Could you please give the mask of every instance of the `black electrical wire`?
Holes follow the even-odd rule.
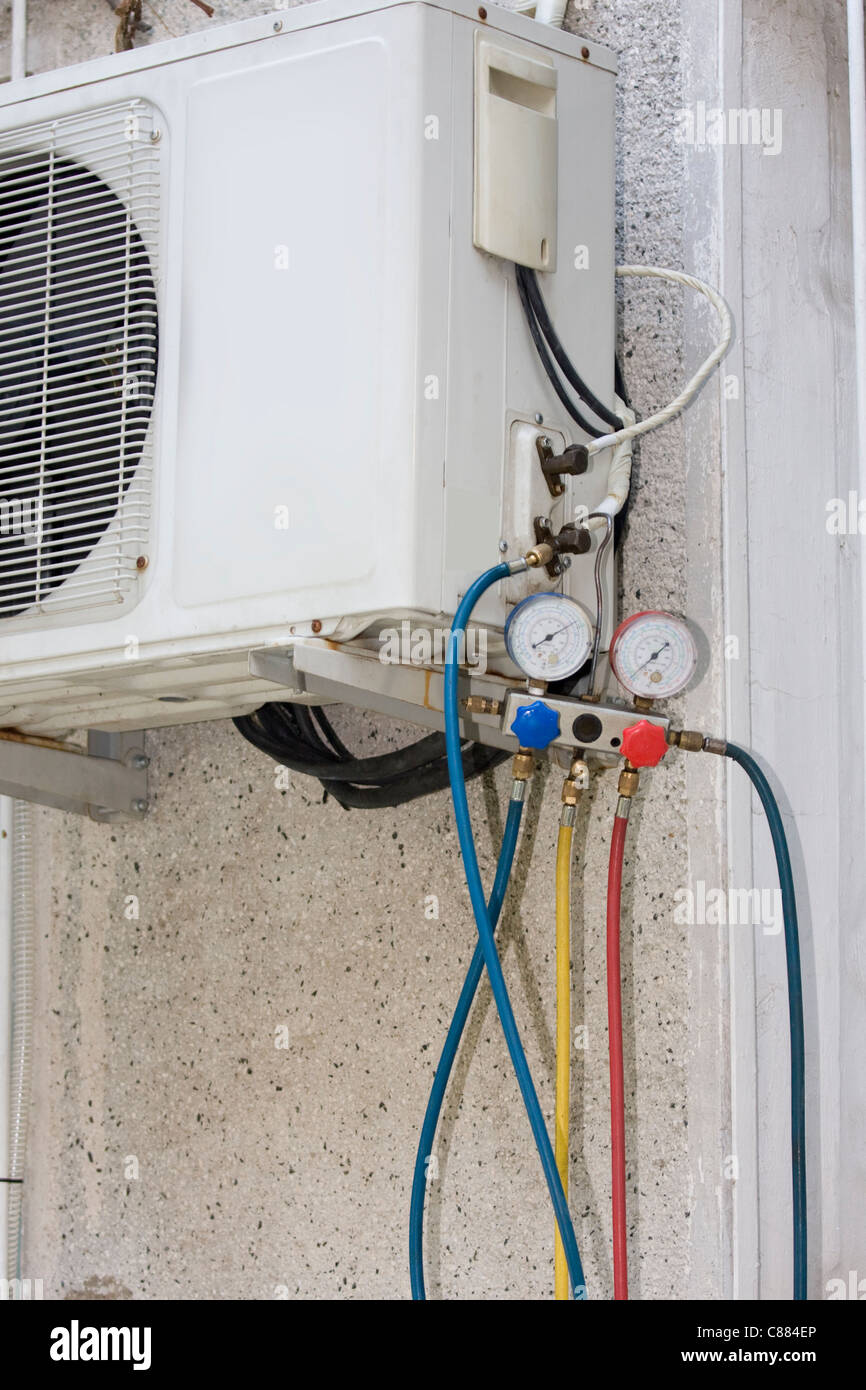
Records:
[[[622,370],[621,362],[618,354],[615,354],[614,362],[615,376],[615,391],[617,396],[621,399],[628,409],[633,409],[627,387]]]
[[[582,667],[570,677],[549,683],[549,691],[553,694],[571,695],[576,691],[581,680],[590,674],[592,662],[589,657]],[[614,550],[618,551],[623,540],[625,532],[625,524],[630,504],[631,494],[629,490],[621,509],[614,518],[614,533],[613,540]],[[615,355],[615,386],[616,394],[631,411],[632,406],[618,355]],[[639,440],[634,440],[633,451],[636,455],[639,446]]]
[[[425,767],[444,755],[443,735],[432,734],[406,748],[368,758],[356,759],[331,751],[317,735],[308,708],[274,703],[263,707],[252,715],[243,718],[241,730],[263,751],[277,757],[283,753],[297,765],[297,769],[322,779],[373,784],[390,780]]]
[[[615,551],[619,549],[626,533],[628,516],[631,500],[631,489],[629,489],[622,506],[614,518],[614,534],[613,541]],[[633,410],[631,399],[623,373],[619,355],[615,354],[614,364],[615,370],[615,390],[618,397],[629,410]],[[640,438],[636,437],[632,442],[632,475],[639,465]]]
[[[524,290],[533,314],[552,354],[563,375],[587,407],[609,426],[611,430],[617,431],[623,428],[623,421],[603,404],[583,380],[568,356],[554,328],[542,296],[534,270],[518,265],[516,269],[518,284]]]
[[[380,808],[397,806],[448,786],[448,771],[444,735],[434,733],[405,748],[367,758],[354,758],[341,741],[321,708],[273,702],[248,715],[234,719],[237,730],[261,751],[293,771],[318,777],[325,791],[345,808]],[[466,778],[475,777],[509,757],[507,752],[469,742],[462,753]]]
[[[446,788],[450,784],[447,760],[443,759],[418,771],[378,787],[359,787],[354,784],[321,782],[326,790],[346,808],[374,809],[398,806]],[[471,743],[463,749],[462,758],[465,778],[471,779],[497,766],[512,755],[502,750]]]
[[[322,706],[310,706],[311,713],[321,730],[338,754],[346,760],[351,759],[353,755],[342,742],[324,712]]]
[[[540,361],[560,401],[570,416],[582,430],[593,438],[598,438],[605,432],[592,425],[585,417],[566,391],[558,375],[554,364],[550,357],[542,331],[534,313],[527,289],[521,274],[522,267],[517,266],[516,271],[516,282],[523,311]]]

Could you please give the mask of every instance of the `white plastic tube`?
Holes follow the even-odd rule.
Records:
[[[13,81],[26,77],[27,49],[27,0],[13,0],[11,38],[11,63],[10,76]]]
[[[567,7],[567,0],[538,0],[535,10],[535,21],[558,27],[562,27]]]
[[[718,314],[720,334],[715,348],[675,399],[662,409],[638,423],[631,422],[623,429],[591,440],[587,447],[590,456],[605,449],[659,428],[681,413],[691,401],[722,360],[729,348],[733,334],[732,318],[727,305],[721,295],[711,286],[695,277],[680,271],[661,267],[641,265],[621,265],[616,267],[616,275],[620,277],[654,278],[690,288],[706,297]]]
[[[630,487],[632,463],[632,437],[627,434],[614,448],[612,453],[607,482],[608,491],[602,502],[594,509],[596,514],[601,513],[614,518],[622,509],[628,496]],[[635,424],[635,414],[616,396],[614,406],[615,413],[623,420],[627,428]],[[595,529],[605,526],[602,516],[594,515],[587,522],[587,529]]]

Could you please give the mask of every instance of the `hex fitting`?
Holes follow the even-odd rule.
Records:
[[[703,739],[702,747],[704,751],[722,756],[725,756],[727,748],[726,740],[717,738],[707,737]]]
[[[535,764],[534,756],[529,750],[519,749],[514,757],[512,767],[512,776],[515,781],[525,782],[533,775]]]
[[[587,790],[589,786],[589,767],[585,760],[580,756],[575,756],[572,761],[569,773],[569,777],[576,782],[579,790]]]
[[[638,790],[639,780],[639,770],[626,764],[620,773],[618,784],[618,791],[620,798],[629,799],[633,798]]]
[[[537,568],[550,564],[554,557],[554,551],[552,545],[545,543],[540,543],[528,550],[524,558],[527,564],[531,568]]]
[[[584,760],[579,758],[574,758],[567,777],[563,783],[561,800],[564,806],[576,807],[582,793],[589,787],[589,769]]]
[[[467,713],[476,714],[499,715],[502,707],[500,701],[490,698],[477,695],[471,695],[461,700],[461,705]]]
[[[689,730],[670,730],[668,734],[668,743],[685,751],[701,751],[704,747],[705,738],[700,732]]]
[[[569,777],[564,780],[562,790],[561,800],[564,805],[576,806],[580,798],[582,788],[580,788],[574,780]]]

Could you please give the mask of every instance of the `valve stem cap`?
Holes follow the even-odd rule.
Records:
[[[664,729],[644,719],[626,728],[623,733],[620,752],[634,768],[656,766],[664,756],[668,747],[667,737]]]

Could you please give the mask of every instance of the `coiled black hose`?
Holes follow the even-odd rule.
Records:
[[[273,702],[233,721],[238,731],[262,752],[293,771],[317,777],[326,792],[344,808],[374,809],[398,806],[449,786],[449,778],[444,734],[431,734],[402,749],[366,758],[355,758],[336,734],[320,707]],[[467,741],[462,753],[465,776],[471,779],[507,759],[507,752]]]

